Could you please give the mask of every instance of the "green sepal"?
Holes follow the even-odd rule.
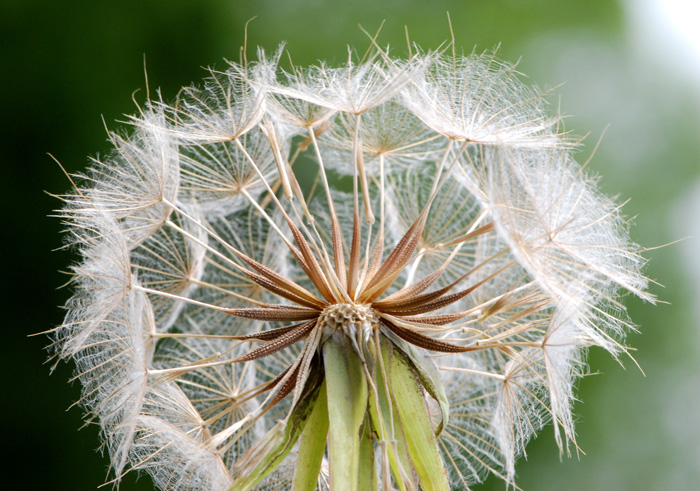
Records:
[[[256,446],[248,450],[236,465],[235,472],[238,476],[228,491],[249,491],[271,473],[285,459],[296,443],[303,431],[318,399],[322,381],[322,375],[319,370],[312,370],[306,384],[304,392],[294,408],[287,418],[279,422],[270,430],[266,434]]]
[[[410,361],[412,366],[419,378],[421,383],[430,396],[438,403],[442,414],[442,420],[435,430],[435,436],[439,436],[442,431],[449,421],[449,403],[439,373],[438,368],[433,359],[411,345],[389,332],[388,333],[390,339],[406,356]]]
[[[392,395],[401,423],[409,454],[416,474],[421,486],[424,491],[449,491],[449,485],[435,435],[433,431],[419,375],[414,370],[412,361],[400,349],[394,349],[391,358],[390,367]]]
[[[360,429],[367,410],[368,394],[367,381],[360,358],[345,335],[333,335],[322,346],[323,361],[326,378],[329,424],[328,451],[330,466],[330,487],[335,491],[356,491],[360,456]]]
[[[371,428],[370,417],[366,413],[364,423],[361,431],[358,476],[358,490],[363,491],[378,491],[378,483],[375,466],[374,444],[374,440]]]
[[[370,395],[369,411],[373,429],[379,439],[380,446],[385,445],[388,461],[394,480],[400,491],[413,491],[418,489],[418,484],[415,480],[398,414],[389,393],[393,390],[390,384],[390,362],[393,350],[391,342],[383,336],[380,336],[380,353],[372,353],[376,361],[373,374],[374,384],[378,392],[377,399],[372,391]],[[386,371],[388,378],[386,382],[382,369],[382,365]],[[383,471],[385,480],[391,478],[387,472]],[[379,363],[378,356],[382,356],[383,364]],[[373,346],[369,345],[372,351]]]
[[[326,385],[325,379],[319,390],[316,402],[301,435],[298,454],[298,458],[293,483],[293,489],[299,491],[313,490],[316,486],[321,468],[326,445],[329,426]]]

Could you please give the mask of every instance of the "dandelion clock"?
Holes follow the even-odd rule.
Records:
[[[631,242],[619,205],[596,190],[596,182],[571,156],[578,143],[559,129],[560,116],[551,113],[544,93],[523,84],[513,66],[498,60],[493,53],[463,55],[418,51],[399,59],[377,46],[361,57],[351,53],[345,65],[280,69],[280,52],[210,71],[203,83],[182,89],[175,101],[148,100],[130,120],[129,131],[110,134],[113,150],[93,163],[63,200],[68,241],[78,252],[65,322],[52,332],[52,349],[59,358],[74,361],[88,420],[99,424],[116,481],[129,470],[145,473],[163,490],[465,490],[494,474],[514,486],[515,463],[531,437],[549,423],[562,453],[574,445],[573,384],[584,372],[583,356],[590,346],[601,346],[617,357],[626,350],[622,338],[631,326],[619,297],[627,292],[651,301],[637,246]]]

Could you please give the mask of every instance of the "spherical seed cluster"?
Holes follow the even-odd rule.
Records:
[[[187,87],[172,105],[152,100],[132,120],[131,136],[112,135],[114,152],[94,164],[77,189],[64,197],[69,236],[80,252],[65,323],[53,332],[57,356],[75,361],[90,419],[99,422],[117,478],[129,468],[147,472],[161,489],[283,489],[316,483],[319,488],[357,489],[334,461],[351,450],[333,444],[311,459],[301,423],[325,421],[330,441],[339,441],[335,397],[340,363],[359,377],[346,388],[358,413],[348,447],[367,464],[372,486],[462,490],[492,473],[512,483],[516,461],[530,437],[551,420],[562,451],[575,438],[571,404],[575,379],[582,373],[582,352],[598,345],[618,355],[628,323],[617,297],[621,289],[649,300],[642,264],[617,205],[601,193],[572,157],[573,141],[558,130],[558,117],[548,115],[544,94],[519,82],[514,66],[497,61],[492,53],[453,56],[429,52],[398,60],[377,47],[374,53],[335,69],[324,65],[290,71],[278,69],[279,54],[212,72],[201,87]],[[412,443],[421,419],[405,420],[402,410],[414,402],[406,392],[424,400],[417,407],[440,407],[428,428],[435,440],[422,451]],[[376,334],[338,354],[327,328],[348,332],[367,323]],[[317,474],[304,476],[294,459],[317,462]],[[397,440],[410,458],[393,454]]]

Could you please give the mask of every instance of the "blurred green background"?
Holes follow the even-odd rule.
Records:
[[[567,1],[539,0],[384,0],[255,0],[126,0],[58,1],[25,0],[0,2],[0,58],[2,202],[2,312],[5,316],[0,356],[3,366],[1,411],[4,489],[92,490],[107,480],[107,459],[95,450],[99,438],[94,425],[81,430],[81,409],[67,409],[79,396],[79,387],[68,383],[73,368],[63,364],[50,377],[44,336],[27,337],[60,324],[68,289],[60,289],[71,254],[51,251],[61,246],[60,221],[46,217],[61,203],[43,192],[63,193],[70,183],[46,152],[53,154],[70,173],[86,168],[88,156],[108,151],[102,117],[110,129],[135,109],[131,93],[144,87],[143,56],[147,61],[150,87],[161,89],[165,100],[173,99],[178,89],[205,76],[201,66],[224,66],[223,58],[238,59],[246,22],[255,16],[248,29],[249,56],[257,44],[271,51],[284,40],[296,64],[345,60],[348,43],[362,51],[369,43],[357,24],[372,32],[386,19],[380,41],[404,51],[406,25],[413,40],[425,48],[435,48],[450,37],[446,12],[451,14],[457,46],[467,51],[500,47],[500,58],[515,62],[531,83],[558,88],[567,129],[579,135],[591,133],[579,157],[583,162],[605,132],[589,168],[601,175],[604,192],[630,200],[623,210],[637,222],[631,233],[636,241],[650,248],[700,233],[700,59],[679,24],[672,25],[653,5],[660,3],[688,8],[677,19],[700,21],[692,0]],[[628,337],[644,374],[627,358],[623,368],[603,352],[591,352],[591,375],[580,382],[577,427],[582,454],[560,461],[550,427],[528,446],[528,459],[519,461],[517,483],[525,490],[697,490],[700,482],[700,339],[696,303],[700,281],[697,239],[647,252],[649,276],[663,285],[651,288],[666,303],[653,307],[629,298],[629,312],[643,334]],[[120,486],[123,491],[151,489],[150,479],[128,475]],[[477,489],[503,489],[503,484],[493,479]]]

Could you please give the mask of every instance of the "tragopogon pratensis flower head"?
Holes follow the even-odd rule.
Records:
[[[571,409],[574,382],[583,372],[584,350],[597,344],[618,356],[628,324],[618,292],[630,292],[649,300],[642,264],[617,205],[596,190],[596,184],[571,157],[575,143],[559,130],[559,116],[549,114],[544,94],[521,83],[515,68],[489,53],[461,56],[427,53],[397,60],[379,48],[361,60],[352,54],[345,66],[278,69],[279,54],[213,71],[201,86],[184,88],[173,105],[150,100],[133,119],[130,136],[112,135],[114,152],[95,162],[75,191],[64,197],[69,236],[80,252],[65,323],[54,331],[54,348],[61,358],[74,360],[90,419],[99,423],[117,480],[128,468],[147,472],[161,489],[246,490],[250,489],[425,490],[464,489],[493,473],[512,484],[516,457],[524,454],[527,440],[550,421],[560,448],[566,452],[575,438]]]

